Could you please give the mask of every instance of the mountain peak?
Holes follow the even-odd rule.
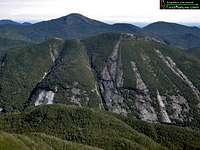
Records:
[[[76,13],[72,13],[66,16],[60,18],[71,20],[69,19],[76,19],[89,20],[93,20],[89,18],[80,14]]]
[[[81,17],[88,18],[82,15],[83,14],[76,13],[72,13],[66,16],[67,17]]]
[[[86,25],[93,25],[91,26],[95,25],[97,26],[108,25],[105,23],[101,22],[94,19],[89,18],[81,14],[76,13],[72,13],[68,15],[63,17],[59,18],[60,19],[66,23],[68,24],[66,25],[76,25],[80,26],[84,24],[84,25],[88,24]]]

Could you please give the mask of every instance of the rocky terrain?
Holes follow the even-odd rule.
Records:
[[[200,107],[199,81],[199,59],[187,55],[180,49],[174,49],[153,39],[138,37],[132,34],[117,34],[112,33],[108,34],[103,34],[82,40],[72,40],[66,41],[56,38],[40,44],[33,45],[33,47],[24,47],[23,54],[21,48],[7,51],[1,61],[1,105],[2,111],[12,111],[23,110],[30,106],[38,106],[38,105],[59,103],[76,105],[80,107],[89,107],[97,109],[109,111],[127,116],[131,116],[149,122],[161,122],[195,126],[199,126],[198,116]],[[190,68],[197,68],[193,77]],[[185,63],[187,63],[187,68],[183,68]],[[178,60],[184,59],[183,62]]]

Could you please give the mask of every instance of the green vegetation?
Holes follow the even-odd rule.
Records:
[[[7,49],[20,47],[25,46],[27,46],[31,44],[31,43],[23,41],[17,40],[12,40],[4,38],[0,38],[0,56],[1,56],[5,53]]]
[[[161,146],[146,136],[143,135],[134,130],[129,126],[125,123],[111,115],[108,115],[102,112],[97,112],[93,110],[71,106],[59,105],[49,105],[47,106],[43,106],[37,107],[25,113],[11,114],[7,114],[0,117],[0,130],[8,132],[21,134],[23,133],[36,132],[40,132],[51,135],[56,136],[62,139],[70,141],[98,147],[105,149],[133,149],[137,148],[142,149],[150,149],[154,150],[157,149],[161,149]]]
[[[0,127],[3,145],[9,148],[12,142],[19,149],[26,149],[36,148],[41,145],[44,149],[48,149],[49,147],[61,149],[66,145],[72,149],[79,149],[80,144],[84,144],[86,149],[91,149],[86,145],[104,149],[171,149],[200,149],[199,143],[200,135],[199,131],[167,125],[146,123],[138,120],[132,120],[139,115],[134,108],[135,93],[126,95],[126,90],[132,89],[136,89],[136,77],[131,65],[131,61],[135,62],[142,79],[145,83],[150,91],[151,97],[153,100],[152,105],[158,113],[159,107],[156,101],[156,90],[158,89],[161,95],[167,97],[173,95],[177,95],[177,89],[187,99],[190,109],[186,117],[193,117],[192,121],[185,120],[179,124],[191,127],[199,127],[200,120],[197,106],[197,100],[192,91],[187,85],[170,70],[154,50],[157,49],[165,56],[169,56],[175,61],[177,65],[192,82],[197,87],[199,87],[200,74],[199,69],[200,63],[198,58],[193,55],[188,55],[183,51],[173,48],[151,41],[147,41],[143,38],[135,39],[123,38],[120,44],[119,54],[122,62],[124,83],[122,94],[125,98],[125,102],[131,111],[128,114],[129,118],[98,111],[100,109],[101,97],[97,94],[96,89],[98,78],[109,57],[113,51],[114,46],[120,38],[120,34],[108,33],[82,40],[72,40],[64,42],[58,39],[53,39],[40,44],[31,44],[30,46],[15,48],[7,49],[1,58],[0,83],[0,106],[9,112],[16,111],[13,113],[0,115]],[[31,107],[35,99],[27,100],[32,93],[36,98],[40,90],[55,90],[55,103],[74,104],[93,108],[79,108],[74,106],[56,105],[51,105],[36,107]],[[52,61],[51,50],[51,46],[57,52],[56,61]],[[170,115],[170,108],[167,107],[167,111]],[[42,79],[45,72],[49,73]],[[40,143],[35,146],[34,143]]]
[[[49,41],[36,45],[31,45],[27,47],[22,47],[10,49],[1,57],[0,76],[0,106],[4,108],[7,111],[20,111],[24,109],[24,108],[23,104],[27,101],[29,97],[31,92],[36,85],[42,78],[43,77],[45,72],[48,72],[49,67],[52,65],[52,61],[49,53],[49,46],[53,44],[58,53],[62,46],[63,43],[59,40],[49,40]]]
[[[186,128],[177,127],[172,125],[152,124],[118,115],[105,112],[101,112],[86,108],[81,108],[73,106],[60,105],[49,105],[33,108],[23,113],[13,113],[5,114],[0,117],[0,130],[4,132],[0,132],[0,145],[8,148],[12,145],[30,147],[43,146],[45,150],[46,148],[52,147],[56,149],[64,149],[63,147],[74,149],[81,149],[83,146],[79,144],[89,145],[95,147],[109,150],[114,149],[130,149],[150,149],[154,150],[159,149],[199,149],[200,147],[199,141],[200,137],[200,132]],[[85,146],[84,149],[91,149],[91,147]]]
[[[13,150],[13,148],[16,150],[31,150],[33,149],[48,150],[52,149],[57,150],[75,150],[79,149],[84,150],[98,150],[98,148],[93,147],[75,143],[60,139],[56,137],[55,137],[40,133],[30,133],[25,135],[23,134],[12,134],[4,132],[0,132],[0,150]]]
[[[151,138],[158,143],[169,148],[170,149],[199,149],[200,145],[199,141],[200,137],[200,131],[198,130],[193,130],[189,128],[179,127],[172,125],[168,125],[156,123],[149,123],[142,121],[125,117],[124,116],[114,115],[129,125],[134,129],[139,132],[142,133]]]
[[[57,88],[58,90],[55,97],[56,98],[58,103],[71,104],[75,104],[72,101],[73,98],[77,103],[75,103],[79,105],[87,106],[100,109],[99,108],[100,98],[95,91],[96,81],[92,71],[90,67],[89,59],[84,46],[80,41],[76,40],[69,40],[71,41],[66,41],[63,48],[54,64],[52,66],[49,73],[48,74],[37,87],[37,89],[43,89],[43,87],[48,87],[49,89],[53,89]]]

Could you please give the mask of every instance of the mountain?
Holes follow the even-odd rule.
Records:
[[[30,25],[32,24],[28,22],[20,23],[10,20],[0,20],[0,25],[22,25],[27,26],[25,25]]]
[[[72,14],[60,18],[29,25],[0,25],[0,149],[47,149],[103,149],[107,150],[118,149],[148,149],[152,150],[161,149],[200,149],[199,141],[200,137],[200,83],[199,36],[199,29],[170,23],[158,22],[141,29],[133,25],[120,23],[112,25],[106,24],[86,17],[79,14]]]
[[[36,38],[40,37],[44,39],[41,40],[45,40],[44,38],[55,37],[57,37],[67,39],[73,39],[82,38],[100,33],[104,32],[108,32],[112,30],[111,29],[110,25],[94,20],[88,18],[79,14],[71,14],[67,16],[66,16],[56,19],[48,21],[37,23],[32,26],[31,27],[32,30],[36,31],[35,34],[36,34],[35,36],[32,32],[33,39],[34,41],[34,35]]]
[[[80,14],[73,13],[66,16],[59,18],[47,21],[40,22],[35,24],[25,23],[21,24],[17,23],[11,25],[9,24],[0,26],[0,37],[15,40],[22,40],[30,42],[34,42],[38,43],[43,42],[51,38],[58,37],[66,40],[69,39],[82,39],[99,34],[104,33],[112,32],[117,33],[131,33],[141,37],[152,37],[160,41],[173,47],[176,47],[184,49],[188,49],[199,48],[200,38],[200,29],[197,27],[191,27],[178,24],[174,23],[162,22],[156,22],[149,25],[143,28],[140,28],[131,24],[123,23],[119,23],[111,25],[86,17]]]
[[[0,129],[4,132],[0,132],[0,144],[7,150],[11,145],[15,144],[17,149],[25,147],[28,149],[41,147],[39,149],[75,149],[103,149],[108,150],[117,149],[122,150],[127,149],[132,150],[137,149],[142,150],[146,149],[151,150],[184,149],[199,149],[200,147],[199,141],[200,133],[198,130],[193,130],[185,128],[179,128],[171,125],[153,124],[148,123],[113,114],[95,110],[73,106],[59,105],[48,105],[29,109],[25,112],[19,113],[11,113],[6,115],[0,116]]]
[[[131,115],[146,121],[155,121],[189,125],[199,126],[198,119],[200,97],[199,99],[199,83],[200,79],[198,74],[200,70],[199,59],[193,56],[189,56],[180,49],[173,48],[161,43],[150,39],[134,37],[128,34],[126,34],[114,39],[113,34],[107,37],[104,35],[85,40],[86,48],[91,58],[91,66],[96,74],[100,92],[103,100],[104,108],[107,110],[126,115]],[[190,112],[192,109],[193,113]],[[191,118],[192,122],[189,121]],[[190,116],[192,114],[195,116]]]
[[[191,48],[199,48],[200,46],[200,29],[197,27],[191,27],[178,24],[174,23],[162,22],[155,22],[143,28],[143,30],[147,32],[148,33],[152,34],[157,37],[161,38],[163,40],[168,44],[172,46],[173,46],[186,49]]]
[[[10,20],[0,20],[0,25],[20,25],[20,23]]]
[[[81,40],[69,40],[65,41],[61,39],[55,38],[39,44],[35,44],[25,47],[11,49],[1,57],[1,64],[0,85],[1,89],[0,94],[1,99],[0,104],[0,108],[7,112],[14,111],[22,111],[31,106],[36,106],[45,104],[60,103],[71,105],[73,104],[82,107],[89,107],[99,110],[105,110],[151,122],[159,122],[170,123],[183,126],[200,127],[199,108],[200,104],[200,88],[199,84],[200,78],[200,62],[198,58],[193,55],[189,55],[185,52],[177,48],[173,48],[154,40],[140,37],[130,34],[121,34],[107,33]]]
[[[80,39],[94,35],[101,34],[99,33],[114,32],[129,32],[133,33],[140,34],[139,28],[135,26],[126,24],[119,24],[111,25],[104,23],[91,19],[79,14],[71,14],[60,18],[42,22],[37,23],[32,25],[24,26],[4,26],[0,27],[0,37],[17,40],[22,40],[36,42],[41,42],[46,40],[50,38],[56,37],[66,39]]]
[[[63,41],[59,39],[51,39],[53,40],[48,40],[48,41],[41,44],[35,45],[30,44],[26,47],[11,48],[11,49],[5,51],[2,55],[0,59],[0,78],[1,82],[0,84],[1,90],[0,94],[1,99],[0,100],[1,105],[4,105],[9,107],[4,108],[8,111],[12,111],[14,109],[23,110],[22,104],[26,101],[30,94],[30,92],[42,77],[48,70],[51,66],[53,62],[51,58],[59,54],[57,54],[62,48]],[[49,50],[52,46],[53,52]]]

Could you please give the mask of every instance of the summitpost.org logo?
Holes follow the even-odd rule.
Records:
[[[160,0],[160,9],[200,9],[200,1],[198,0]]]

